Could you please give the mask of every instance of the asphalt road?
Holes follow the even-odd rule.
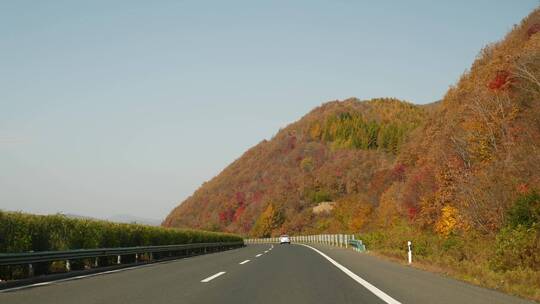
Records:
[[[270,251],[271,245],[250,245],[245,248],[172,261],[82,278],[49,283],[41,286],[0,293],[0,303],[74,303],[78,304],[95,303],[316,303],[489,303],[532,303],[494,291],[477,287],[447,278],[348,250],[322,246],[316,247],[321,253],[301,245],[274,245]],[[319,253],[327,255],[328,259]]]

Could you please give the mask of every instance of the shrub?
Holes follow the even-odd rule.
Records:
[[[518,268],[529,268],[535,270],[540,270],[540,196],[536,191],[532,191],[519,197],[513,207],[508,210],[506,218],[506,225],[497,235],[495,246],[495,253],[490,262],[491,267],[496,270],[512,270]]]
[[[528,228],[522,225],[520,225],[514,228],[508,227],[502,228],[497,237],[496,243],[495,254],[489,263],[494,270],[500,270],[504,271],[508,270],[529,268],[535,270],[540,270],[540,239],[538,236],[538,227],[532,227]]]
[[[317,204],[323,202],[327,202],[332,200],[331,194],[325,190],[323,189],[319,189],[321,190],[316,190],[308,191],[307,196],[309,201],[310,201]]]
[[[540,195],[536,191],[532,191],[531,193],[525,194],[518,198],[514,206],[508,211],[506,220],[509,227],[514,228],[521,226],[528,228],[532,227],[535,223],[540,223]]]

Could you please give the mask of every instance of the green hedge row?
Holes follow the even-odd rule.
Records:
[[[63,215],[35,215],[16,212],[6,212],[0,211],[0,253],[35,251],[46,251],[80,249],[121,247],[165,245],[210,242],[242,241],[241,237],[231,234],[182,229],[166,228],[132,224],[125,224],[94,220],[69,218]]]

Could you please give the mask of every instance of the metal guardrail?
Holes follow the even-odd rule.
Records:
[[[365,244],[363,244],[362,240],[350,240],[349,243],[354,250],[360,252],[364,252],[366,251],[366,247]]]
[[[104,248],[61,251],[49,251],[14,253],[0,253],[0,290],[33,283],[46,281],[50,278],[54,280],[79,275],[82,270],[88,273],[94,273],[102,271],[127,267],[136,264],[145,264],[160,261],[232,249],[245,246],[243,241],[230,242],[200,243],[173,245],[127,247],[117,248]],[[51,263],[56,261],[65,262],[59,267],[64,267],[63,271],[58,269],[51,271]],[[73,272],[72,266],[76,266]]]
[[[290,236],[289,238],[292,243],[306,243],[323,244],[332,246],[348,248],[350,246],[357,251],[366,251],[366,247],[361,240],[356,240],[354,235],[346,234],[321,234],[319,235],[310,235]],[[278,243],[279,243],[279,237],[273,237],[271,238],[252,238],[244,239],[245,244]]]
[[[26,252],[22,253],[6,253],[0,254],[0,266],[16,265],[67,260],[76,260],[101,257],[131,255],[149,253],[173,252],[187,250],[196,250],[200,249],[204,250],[211,249],[235,248],[245,245],[242,240],[237,242],[200,243],[176,245],[152,246],[127,247],[119,248],[106,248],[59,251]]]

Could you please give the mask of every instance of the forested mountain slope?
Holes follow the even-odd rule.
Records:
[[[519,197],[540,187],[540,14],[537,9],[500,42],[487,46],[479,55],[469,71],[448,91],[443,100],[426,107],[388,98],[363,101],[352,99],[325,103],[294,123],[281,130],[270,141],[263,141],[248,151],[171,212],[164,222],[164,226],[189,227],[228,231],[261,236],[282,233],[371,230],[403,220],[444,235],[472,230],[488,234],[495,234],[505,225],[505,215]],[[326,212],[313,212],[313,207],[324,201],[332,202]]]
[[[363,193],[364,199],[358,206],[370,207],[376,206],[381,189],[373,186],[373,179],[383,182],[392,179],[392,171],[396,157],[409,134],[424,121],[426,113],[421,107],[394,99],[376,99],[368,101],[350,100],[329,102],[315,109],[300,120],[279,131],[270,141],[263,141],[248,151],[216,177],[205,184],[170,214],[163,224],[167,226],[185,226],[266,235],[282,231],[297,232],[308,229],[327,229],[317,224],[319,219],[313,217],[312,208],[322,201],[332,201],[350,195]],[[260,225],[255,225],[260,217]],[[266,216],[272,219],[261,219]],[[263,223],[269,220],[273,223]]]

